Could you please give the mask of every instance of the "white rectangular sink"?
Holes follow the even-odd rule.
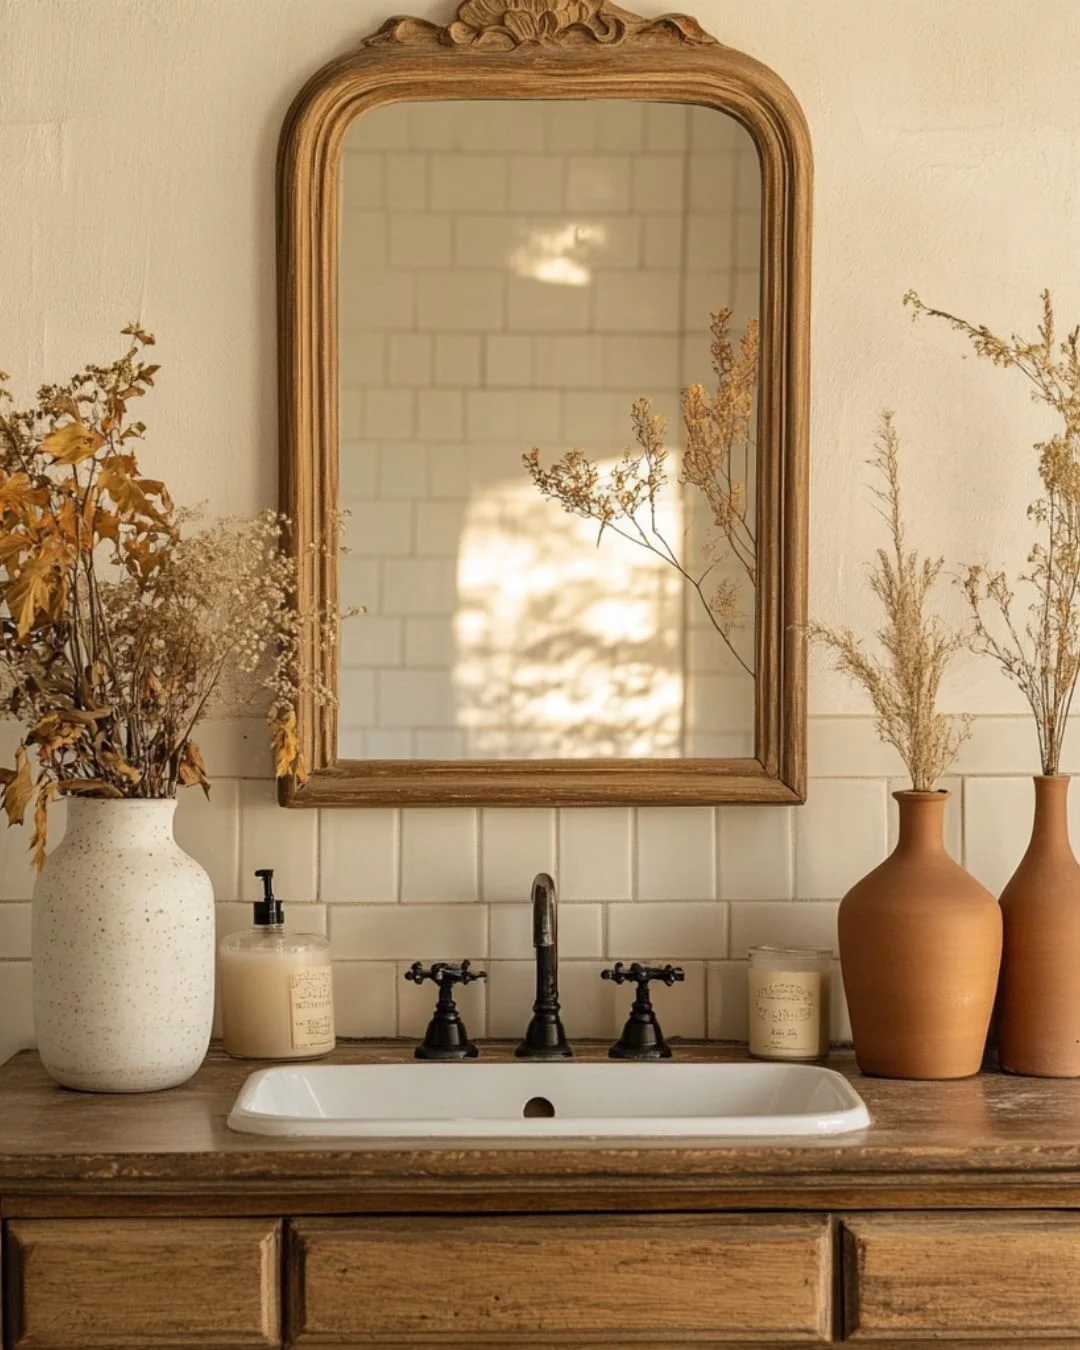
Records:
[[[871,1122],[865,1105],[847,1079],[832,1070],[816,1066],[770,1063],[576,1062],[457,1063],[420,1062],[384,1065],[303,1065],[266,1068],[248,1077],[227,1120],[230,1128],[239,1132],[301,1138],[408,1140],[482,1139],[486,1140],[660,1138],[824,1136],[863,1129]]]

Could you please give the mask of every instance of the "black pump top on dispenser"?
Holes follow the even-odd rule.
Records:
[[[255,925],[260,926],[280,925],[284,923],[284,915],[283,902],[273,895],[273,869],[257,869],[254,874],[263,881],[264,897],[253,905]]]

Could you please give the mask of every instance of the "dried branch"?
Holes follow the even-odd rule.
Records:
[[[682,558],[658,527],[657,510],[660,493],[668,482],[665,419],[654,412],[651,400],[641,396],[632,405],[631,418],[636,448],[630,447],[605,477],[584,451],[574,448],[545,470],[535,448],[522,459],[540,494],[561,504],[567,512],[598,522],[598,544],[607,529],[654,554],[676,569],[697,594],[712,624],[735,659],[751,677],[754,670],[734,645],[733,634],[747,623],[736,584],[729,579],[711,583],[709,578],[724,556],[731,558],[754,587],[757,572],[755,523],[748,507],[748,492],[735,466],[749,465],[756,450],[753,429],[759,359],[758,321],[749,319],[737,349],[730,338],[730,308],[711,315],[711,356],[718,387],[711,396],[697,383],[682,391],[681,407],[686,443],[677,482],[701,494],[710,516],[710,532],[698,561]]]
[[[1080,328],[1057,340],[1051,293],[1044,290],[1037,340],[1031,341],[1014,334],[1005,339],[952,314],[926,306],[913,291],[904,296],[916,313],[942,319],[967,337],[977,354],[997,366],[1016,369],[1031,383],[1033,400],[1051,408],[1061,419],[1061,431],[1035,446],[1044,495],[1028,507],[1027,516],[1040,530],[1017,581],[1031,593],[1026,619],[1017,614],[1014,590],[1004,572],[970,564],[960,581],[974,621],[973,649],[992,658],[1023,693],[1034,714],[1043,775],[1052,776],[1059,772],[1063,740],[1080,669],[1080,384]]]

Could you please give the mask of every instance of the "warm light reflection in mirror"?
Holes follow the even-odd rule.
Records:
[[[596,547],[597,525],[540,500],[529,481],[499,481],[477,492],[468,507],[460,543],[453,680],[458,725],[467,729],[470,755],[484,759],[512,752],[523,757],[672,756],[682,753],[684,693],[682,635],[682,582],[676,573],[655,555],[609,532]],[[681,502],[676,489],[662,502],[658,524],[669,537],[678,538],[683,530]]]

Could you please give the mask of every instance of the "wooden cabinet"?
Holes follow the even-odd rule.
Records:
[[[280,1295],[280,1222],[261,1219],[20,1220],[7,1223],[5,1239],[5,1345],[8,1350],[153,1350],[154,1346],[217,1349],[281,1345]]]
[[[894,1347],[1080,1347],[1080,1213],[1065,1211],[958,1211],[833,1214],[739,1213],[370,1215],[291,1218],[15,1218],[4,1225],[4,1350],[221,1350],[262,1347],[513,1347],[771,1347],[871,1342]]]
[[[1042,1212],[870,1215],[843,1219],[844,1330],[848,1340],[890,1342],[907,1345],[944,1340],[1002,1342],[1017,1344],[1080,1343],[1080,1215]]]
[[[723,1346],[737,1341],[770,1344],[827,1343],[831,1338],[833,1272],[830,1223],[822,1216],[644,1215],[616,1216],[382,1218],[296,1221],[290,1231],[289,1343],[300,1347],[359,1346],[616,1346]]]

